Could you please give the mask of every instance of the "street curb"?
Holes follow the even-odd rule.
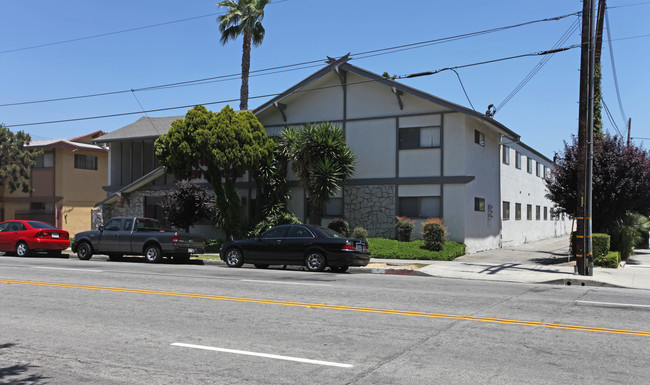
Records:
[[[353,270],[361,273],[378,274],[403,275],[406,276],[430,276],[432,275],[413,269],[386,268],[372,268],[362,267],[357,270]]]
[[[617,285],[605,282],[592,280],[588,279],[572,278],[564,278],[560,279],[542,282],[540,283],[551,284],[569,286],[579,286],[586,287],[584,286],[595,287],[600,287],[623,288],[628,288],[625,286]]]

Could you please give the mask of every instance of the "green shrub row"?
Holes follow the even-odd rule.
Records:
[[[465,254],[466,246],[462,244],[451,241],[445,241],[444,248],[440,251],[432,251],[425,249],[423,240],[416,240],[409,242],[402,242],[395,240],[380,238],[368,238],[369,248],[373,258],[396,259],[443,260],[449,261]]]
[[[592,250],[594,257],[603,257],[609,253],[610,247],[610,235],[603,233],[593,233],[592,236]],[[576,250],[578,241],[577,236],[574,231],[571,235],[571,251],[573,256],[576,256]]]
[[[611,251],[604,255],[594,256],[594,266],[609,268],[618,268],[621,261],[621,257],[619,252],[615,251]]]

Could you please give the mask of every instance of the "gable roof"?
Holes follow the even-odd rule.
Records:
[[[178,119],[183,119],[184,115],[179,116],[157,117],[142,117],[135,122],[93,140],[97,143],[103,143],[135,139],[156,138],[167,133],[171,126],[172,122]]]
[[[25,145],[26,148],[50,149],[51,148],[63,148],[84,150],[105,152],[109,151],[106,148],[90,143],[91,138],[99,137],[105,133],[102,131],[96,131],[88,134],[72,138],[58,139],[52,139],[31,141],[29,144]]]
[[[453,110],[473,117],[485,122],[494,127],[512,140],[519,141],[520,136],[502,124],[491,118],[474,110],[462,106],[419,90],[397,82],[348,63],[349,59],[348,54],[337,60],[330,58],[328,64],[324,67],[297,84],[253,110],[253,113],[256,115],[272,107],[277,103],[310,84],[323,77],[332,71],[347,71],[387,86],[399,91],[421,98]]]

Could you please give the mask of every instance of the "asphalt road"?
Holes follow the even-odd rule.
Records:
[[[88,261],[60,258],[23,258],[0,256],[0,384],[467,384],[613,384],[647,384],[650,377],[650,291],[623,289],[521,284],[422,277],[345,273],[311,273],[294,269],[230,269],[222,266],[191,264],[145,264],[136,259],[113,263],[100,256]]]

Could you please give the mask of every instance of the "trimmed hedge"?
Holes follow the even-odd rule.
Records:
[[[620,264],[621,260],[620,253],[616,251],[612,251],[603,256],[595,256],[594,261],[594,265],[596,266],[608,268],[618,268]]]
[[[406,218],[398,218],[398,222],[394,225],[397,231],[397,240],[403,242],[411,242],[411,235],[414,228],[414,222]]]
[[[220,250],[220,248],[223,243],[223,241],[214,239],[210,239],[205,241],[205,253],[218,253]]]
[[[450,241],[445,242],[443,250],[439,251],[432,251],[424,249],[424,240],[416,240],[409,242],[402,242],[395,240],[380,238],[368,238],[369,248],[373,258],[396,259],[437,260],[452,260],[465,254],[466,245]]]
[[[424,224],[424,229],[423,236],[424,240],[425,248],[432,251],[440,251],[444,249],[444,245],[446,232],[444,225],[440,223],[429,222]]]
[[[352,237],[353,239],[366,240],[367,238],[368,232],[363,227],[359,226],[355,227],[352,233]]]
[[[328,224],[328,228],[329,228],[345,236],[346,237],[350,237],[350,226],[348,222],[341,218],[336,218]]]
[[[592,250],[594,258],[606,256],[610,250],[610,245],[611,239],[610,235],[603,233],[592,233]],[[571,250],[572,256],[576,257],[576,245],[578,240],[574,231],[571,235]]]

